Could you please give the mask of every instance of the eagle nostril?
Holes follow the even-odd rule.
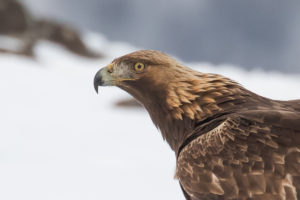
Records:
[[[113,73],[113,67],[114,66],[110,65],[106,68],[108,73]]]

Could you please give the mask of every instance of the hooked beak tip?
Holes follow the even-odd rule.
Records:
[[[95,85],[94,85],[96,93],[98,94],[98,84],[97,86]]]
[[[99,85],[102,85],[102,78],[100,72],[101,71],[98,71],[95,76],[94,79],[94,88],[97,94],[98,94],[98,89]]]

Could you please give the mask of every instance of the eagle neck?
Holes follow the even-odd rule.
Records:
[[[245,104],[249,105],[253,102],[257,102],[257,96],[245,89],[243,87],[231,80],[222,76],[213,74],[205,74],[191,70],[187,71],[182,71],[181,75],[178,73],[174,79],[161,87],[153,87],[153,83],[146,79],[136,82],[128,83],[128,85],[121,88],[127,91],[141,103],[146,109],[156,127],[160,130],[163,137],[168,143],[173,150],[177,153],[180,147],[190,136],[194,134],[194,129],[203,121],[217,114],[227,113],[245,107]]]

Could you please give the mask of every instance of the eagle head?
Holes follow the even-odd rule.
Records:
[[[140,50],[120,57],[114,60],[107,66],[99,70],[96,74],[94,80],[94,86],[97,93],[98,91],[98,86],[116,86],[126,91],[136,98],[141,103],[146,107],[156,101],[165,102],[169,91],[169,86],[179,78],[182,76],[182,69],[178,63],[171,57],[159,51],[147,50]]]

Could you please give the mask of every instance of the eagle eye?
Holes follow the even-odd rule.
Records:
[[[137,62],[134,66],[135,71],[139,72],[143,71],[145,67],[143,63],[138,62],[138,64]]]

